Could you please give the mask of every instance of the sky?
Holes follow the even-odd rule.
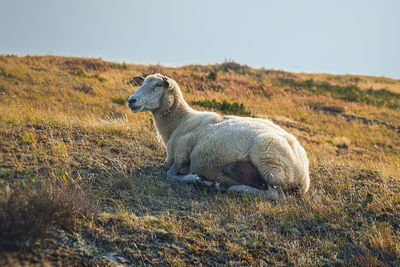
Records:
[[[390,77],[400,79],[400,0],[302,0],[246,0],[241,1],[231,0],[148,0],[144,1],[128,0],[34,0],[0,0],[0,54],[35,55],[55,55],[100,58],[118,62],[180,66],[186,64],[212,64],[230,60],[257,68],[261,67],[299,72],[346,74],[360,74]]]

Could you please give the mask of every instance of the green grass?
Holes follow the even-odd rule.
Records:
[[[116,104],[124,106],[127,102],[128,101],[124,98],[118,97],[120,98],[112,98],[111,101]]]
[[[224,114],[230,115],[249,116],[251,116],[251,112],[247,111],[242,103],[236,103],[238,102],[230,103],[224,99],[222,102],[217,101],[214,99],[210,100],[205,100],[193,101],[190,103],[197,106],[204,107],[210,109],[214,109],[220,111]]]
[[[389,91],[385,89],[374,90],[370,89],[366,90],[362,90],[355,85],[349,85],[345,86],[333,85],[327,82],[316,82],[312,79],[307,80],[303,81],[298,81],[293,79],[283,78],[279,78],[277,79],[279,86],[288,86],[296,90],[301,91],[306,91],[312,94],[321,95],[331,97],[337,99],[353,102],[359,102],[377,106],[386,106],[393,109],[398,109],[400,106],[400,94]]]

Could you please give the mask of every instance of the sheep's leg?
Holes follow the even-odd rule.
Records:
[[[170,169],[167,173],[167,177],[172,180],[189,183],[195,183],[199,181],[199,178],[197,174],[178,175],[178,169],[176,164],[174,163]]]
[[[169,170],[172,166],[174,161],[173,158],[173,153],[168,153],[167,151],[167,155],[165,161],[164,159],[164,164],[163,164],[165,169]]]
[[[195,142],[195,136],[191,133],[189,133],[179,138],[179,142],[175,145],[174,158],[174,163],[176,163],[178,171],[182,172],[183,169],[185,169],[184,172],[190,173],[190,160],[189,158]]]
[[[209,181],[201,180],[198,174],[194,174],[178,175],[178,169],[176,164],[174,163],[173,165],[167,173],[167,177],[172,180],[188,183],[201,185],[209,187],[212,187],[217,190],[220,190],[221,188],[213,182]]]
[[[174,142],[170,141],[166,143],[166,158],[164,162],[164,168],[168,170],[172,167],[174,160],[174,155],[175,147]]]
[[[275,187],[269,186],[267,190],[263,190],[259,189],[246,185],[234,185],[236,186],[231,186],[226,190],[233,192],[247,193],[249,194],[256,195],[260,195],[268,199],[270,199],[278,201],[285,201],[286,199],[285,195],[281,188],[277,188]]]
[[[165,169],[169,170],[172,166],[173,165],[173,161],[172,157],[168,158],[168,156],[165,160],[163,165]]]
[[[222,174],[226,176],[235,181],[237,184],[250,186],[254,188],[266,190],[268,187],[267,183],[264,180],[255,166],[251,162],[247,161],[247,162],[243,161],[239,161],[225,165],[222,169]]]

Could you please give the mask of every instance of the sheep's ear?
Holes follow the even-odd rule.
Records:
[[[166,76],[162,76],[163,83],[163,87],[168,88],[170,85]]]
[[[140,86],[143,82],[145,79],[144,77],[140,76],[136,76],[132,77],[132,78],[130,82],[135,85],[138,86]]]

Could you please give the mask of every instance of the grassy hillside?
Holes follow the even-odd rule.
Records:
[[[400,81],[388,78],[347,75],[307,74],[252,68],[232,62],[208,66],[192,65],[176,68],[113,63],[97,59],[54,57],[32,57],[0,56],[0,265],[112,265],[116,263],[131,265],[296,265],[300,266],[321,265],[398,266],[400,262]],[[214,110],[220,113],[269,118],[295,135],[306,149],[310,160],[311,189],[305,196],[289,195],[286,203],[277,203],[254,196],[217,192],[197,186],[181,184],[166,179],[166,172],[162,167],[165,151],[156,134],[150,113],[132,114],[126,106],[126,99],[137,89],[127,84],[131,76],[155,73],[160,72],[176,80],[181,86],[185,99],[197,109]]]

